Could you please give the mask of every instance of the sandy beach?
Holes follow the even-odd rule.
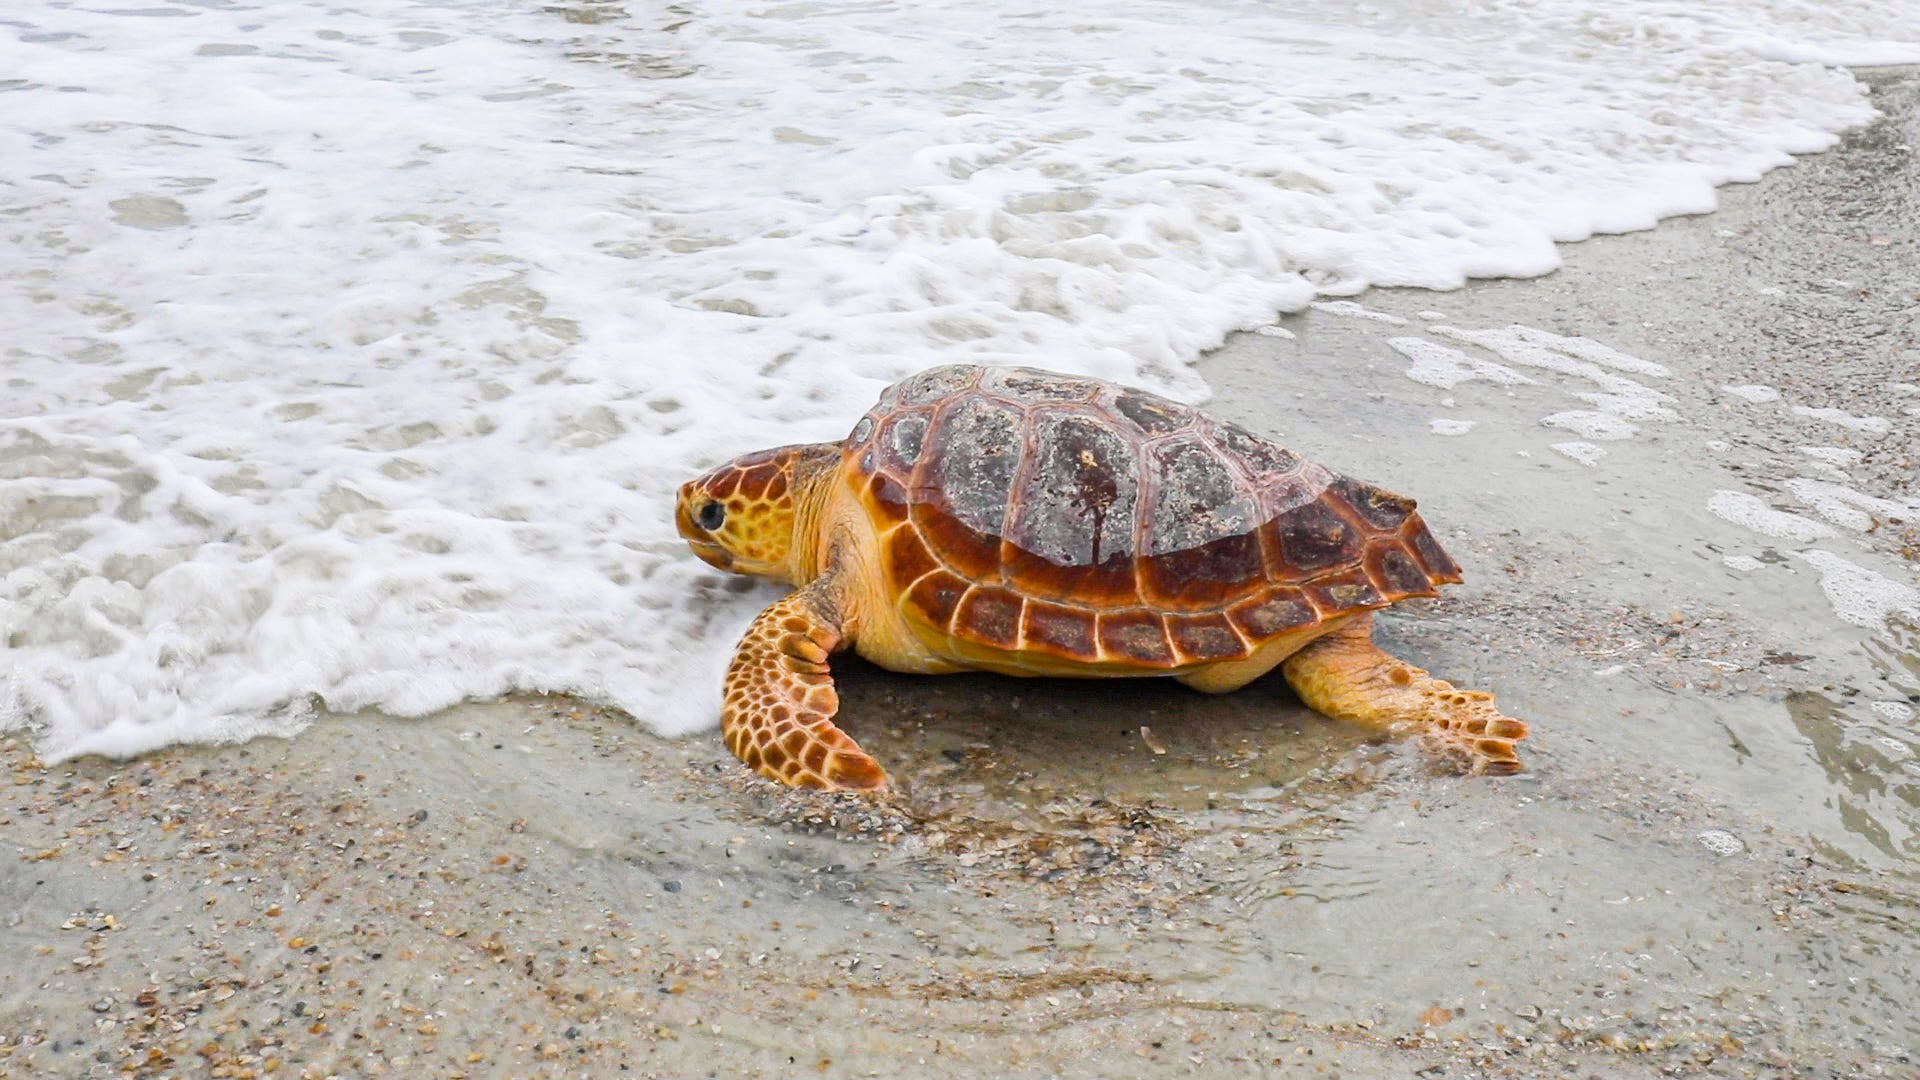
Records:
[[[0,1075],[15,1077],[781,1077],[785,1076],[1900,1077],[1920,1069],[1920,722],[1920,521],[1886,509],[1920,500],[1920,230],[1915,188],[1920,74],[1866,71],[1884,118],[1757,184],[1723,188],[1718,212],[1565,247],[1565,268],[1538,280],[1480,282],[1450,293],[1377,289],[1236,337],[1200,364],[1216,410],[1332,467],[1413,495],[1469,575],[1466,585],[1383,617],[1381,639],[1416,664],[1498,698],[1533,727],[1518,778],[1448,776],[1408,746],[1307,713],[1277,678],[1217,699],[1172,686],[898,677],[853,660],[837,662],[844,726],[893,772],[898,791],[884,802],[781,791],[745,774],[711,731],[671,740],[590,701],[532,697],[462,706],[422,720],[334,714],[293,738],[42,765],[22,735],[0,741],[8,786],[0,807]],[[1601,345],[1641,367],[1524,366],[1485,335],[1513,325]]]

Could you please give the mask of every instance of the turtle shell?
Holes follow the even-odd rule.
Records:
[[[1406,498],[1334,473],[1236,425],[1145,391],[1032,369],[954,365],[928,370],[888,388],[846,440],[847,471],[875,521],[887,583],[907,615],[927,628],[989,652],[1107,667],[1169,670],[1245,658],[1266,641],[1345,614],[1435,593],[1436,584],[1460,581],[1459,573]]]

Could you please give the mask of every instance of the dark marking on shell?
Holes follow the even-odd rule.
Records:
[[[1009,590],[992,586],[975,586],[964,598],[955,619],[955,629],[973,640],[1008,650],[1017,647],[1022,619],[1023,597]]]
[[[1314,572],[1357,561],[1360,552],[1360,536],[1355,528],[1323,503],[1316,501],[1298,507],[1275,522],[1278,538],[1284,557],[1285,568],[1295,580],[1311,576]]]
[[[1380,544],[1369,553],[1369,570],[1378,585],[1382,586],[1390,596],[1396,599],[1405,596],[1433,595],[1434,591],[1432,583],[1409,554],[1396,545]]]
[[[1218,612],[1198,615],[1172,616],[1167,618],[1168,628],[1174,647],[1185,663],[1245,658],[1249,651],[1245,642],[1235,633],[1226,616]]]
[[[1094,613],[1083,608],[1049,603],[1030,599],[1027,603],[1025,615],[1025,644],[1076,659],[1093,660],[1098,652],[1095,641],[1096,619]]]
[[[1383,607],[1389,602],[1376,588],[1363,566],[1355,565],[1343,572],[1318,579],[1304,586],[1305,592],[1324,617],[1328,617],[1356,610]]]
[[[1415,553],[1423,564],[1431,581],[1444,583],[1461,581],[1460,568],[1445,552],[1422,521],[1416,517],[1412,527],[1411,540]]]
[[[931,625],[944,629],[950,626],[955,611],[969,587],[969,583],[947,571],[938,570],[922,578],[909,591],[907,597],[909,603],[923,615]]]
[[[1114,408],[1150,436],[1164,435],[1184,429],[1194,422],[1198,414],[1191,408],[1143,391],[1121,388],[1114,397]]]
[[[1169,666],[1175,661],[1169,644],[1163,617],[1152,611],[1135,609],[1118,612],[1101,612],[1098,617],[1098,637],[1102,648],[1112,659],[1129,661],[1147,666]]]
[[[1414,501],[1374,486],[1342,476],[1335,479],[1329,489],[1349,504],[1367,524],[1383,532],[1397,531],[1415,509]]]
[[[1229,610],[1228,615],[1249,639],[1258,641],[1315,623],[1321,617],[1298,588],[1276,587]]]

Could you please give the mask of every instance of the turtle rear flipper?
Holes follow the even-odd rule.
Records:
[[[1507,776],[1522,770],[1514,745],[1528,734],[1527,724],[1498,712],[1489,693],[1461,690],[1380,650],[1371,640],[1371,617],[1363,614],[1291,655],[1282,665],[1285,677],[1307,706],[1327,716],[1415,733],[1432,741],[1443,754],[1463,760],[1471,772]]]
[[[749,627],[726,674],[721,728],[729,750],[764,776],[787,785],[829,790],[878,791],[886,786],[886,774],[878,764],[832,722],[839,705],[827,658],[843,641],[831,601],[830,575],[769,606]]]

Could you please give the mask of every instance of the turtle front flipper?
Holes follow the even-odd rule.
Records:
[[[1399,730],[1412,730],[1433,741],[1442,752],[1464,760],[1471,772],[1504,775],[1522,770],[1513,745],[1528,734],[1527,724],[1499,713],[1487,693],[1461,690],[1380,650],[1371,640],[1371,618],[1363,614],[1290,656],[1282,665],[1285,677],[1307,706],[1324,715]]]
[[[742,639],[726,674],[722,712],[722,734],[730,750],[762,775],[786,785],[831,790],[879,791],[887,784],[882,767],[832,722],[839,705],[828,663],[828,656],[844,639],[825,577],[766,608],[755,620]]]

